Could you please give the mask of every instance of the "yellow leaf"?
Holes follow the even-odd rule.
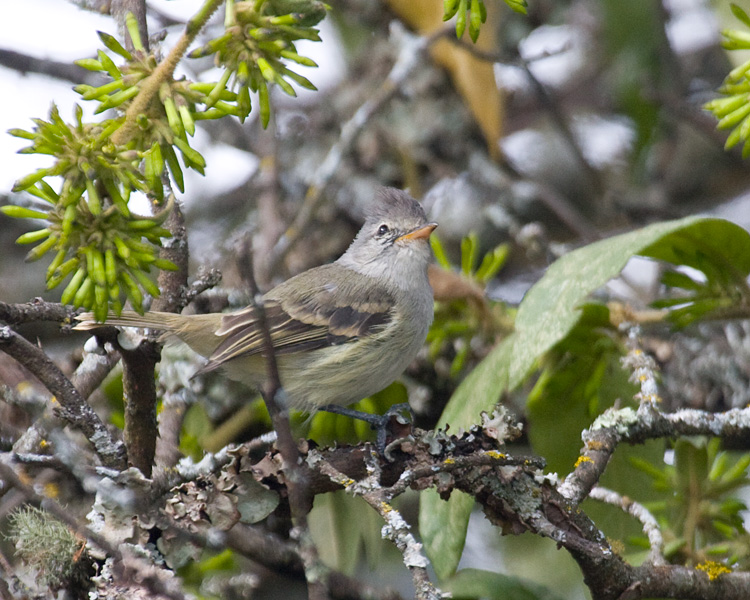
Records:
[[[504,113],[504,106],[501,93],[495,81],[493,63],[475,57],[467,50],[446,39],[441,39],[434,44],[431,52],[434,60],[448,71],[456,88],[463,98],[481,129],[487,143],[490,155],[495,159],[499,158],[500,150],[498,143],[502,133],[502,124]],[[389,6],[405,23],[423,35],[428,35],[445,26],[443,22],[443,0],[388,0]],[[487,2],[487,20],[482,27],[480,34],[475,46],[482,51],[493,52],[497,49],[495,33],[499,15],[499,3]],[[472,44],[467,31],[462,38]]]

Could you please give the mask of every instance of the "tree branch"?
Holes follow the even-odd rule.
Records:
[[[439,600],[443,595],[430,581],[427,572],[428,561],[422,551],[422,546],[409,531],[410,527],[400,514],[391,504],[392,498],[388,491],[380,485],[381,470],[376,457],[364,455],[368,473],[367,477],[356,482],[339,471],[323,458],[322,454],[316,451],[310,451],[307,462],[313,468],[328,476],[332,480],[354,495],[362,497],[383,519],[386,524],[382,530],[383,537],[392,541],[402,554],[405,565],[412,575],[417,600]]]
[[[7,49],[0,49],[0,65],[24,74],[35,73],[71,82],[77,84],[84,83],[97,87],[105,82],[104,78],[99,74],[87,70],[74,64],[54,61],[49,58],[39,58]]]
[[[120,470],[125,468],[125,448],[121,442],[114,440],[98,416],[82,397],[80,393],[60,370],[46,355],[41,349],[29,342],[6,325],[0,328],[0,348],[30,370],[40,380],[62,405],[61,412],[63,418],[82,431],[92,445],[105,466]]]
[[[307,490],[308,484],[300,465],[299,451],[292,435],[288,413],[273,344],[265,313],[263,298],[258,289],[254,274],[253,258],[250,239],[246,237],[243,242],[238,260],[240,270],[251,292],[252,304],[256,311],[258,326],[262,334],[263,344],[268,373],[267,380],[261,391],[274,428],[277,434],[277,445],[283,459],[289,504],[304,565],[308,587],[308,595],[311,600],[323,600],[329,596],[326,579],[320,576],[321,572],[327,572],[320,562],[307,525],[307,514],[312,507],[310,498]]]
[[[38,297],[30,302],[19,304],[11,304],[0,302],[0,320],[12,325],[30,322],[45,321],[50,321],[66,323],[71,323],[75,316],[79,311],[67,305],[47,302]]]

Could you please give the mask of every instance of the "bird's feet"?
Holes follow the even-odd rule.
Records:
[[[394,404],[381,416],[336,405],[328,405],[319,409],[329,412],[346,416],[366,422],[376,431],[376,449],[381,456],[385,455],[389,433],[391,439],[399,439],[408,435],[411,430],[414,416],[409,403]]]

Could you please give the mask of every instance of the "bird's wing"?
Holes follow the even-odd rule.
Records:
[[[327,265],[301,274],[272,290],[264,300],[264,308],[268,327],[276,354],[296,353],[344,343],[369,335],[386,327],[392,318],[393,296],[380,285],[373,285],[371,278],[339,266]],[[257,309],[250,307],[241,311],[225,315],[216,334],[224,338],[209,359],[209,365],[213,367],[240,356],[262,353],[264,347],[263,335],[258,323]],[[364,287],[361,278],[368,279]]]

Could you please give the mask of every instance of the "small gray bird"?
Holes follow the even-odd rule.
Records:
[[[424,342],[433,317],[433,297],[427,274],[431,253],[429,237],[438,224],[428,222],[422,207],[404,191],[385,187],[379,192],[362,228],[345,253],[334,263],[310,269],[286,281],[264,295],[264,307],[282,383],[292,408],[307,412],[330,406],[345,406],[380,391],[397,378],[414,358]],[[256,308],[249,307],[233,313],[195,315],[149,312],[142,315],[129,311],[107,319],[109,325],[153,328],[177,337],[209,360],[205,369],[222,368],[230,378],[257,388],[267,379],[267,369]],[[100,327],[91,313],[80,315],[77,329],[88,330]]]

